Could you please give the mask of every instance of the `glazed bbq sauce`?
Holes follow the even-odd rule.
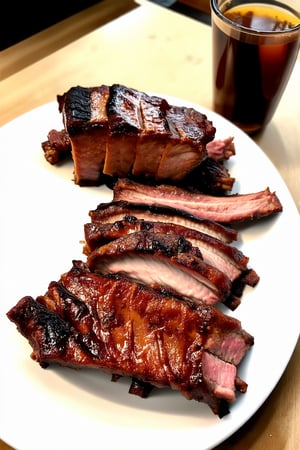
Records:
[[[296,57],[299,45],[299,38],[284,43],[272,44],[265,42],[263,38],[253,34],[250,38],[242,35],[238,39],[227,35],[215,26],[214,30],[215,48],[220,50],[218,55],[216,51],[214,64],[217,66],[215,110],[238,125],[250,134],[258,130],[270,120],[276,108],[282,93],[286,85]],[[277,31],[289,30],[300,23],[299,18],[281,8],[255,3],[248,3],[230,9],[223,14],[232,21],[257,31]],[[278,91],[279,95],[275,96]]]

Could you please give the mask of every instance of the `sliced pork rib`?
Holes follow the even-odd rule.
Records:
[[[242,252],[232,245],[227,244],[218,239],[201,232],[183,226],[165,222],[160,222],[148,221],[131,216],[127,216],[122,220],[116,221],[113,223],[87,223],[84,225],[85,241],[84,253],[88,255],[98,247],[111,241],[134,232],[147,230],[153,233],[164,234],[171,234],[181,236],[185,239],[190,242],[192,246],[199,249],[204,261],[209,264],[214,266],[225,273],[232,282],[243,273],[249,270],[247,266],[249,259]]]
[[[154,222],[166,222],[184,226],[188,228],[203,232],[209,235],[228,243],[237,240],[238,234],[236,230],[231,227],[223,225],[211,220],[197,217],[182,210],[175,208],[166,206],[151,205],[144,203],[135,203],[124,201],[113,201],[106,203],[101,203],[93,210],[89,211],[90,218],[93,223],[111,223],[122,219],[126,216],[133,216],[136,218],[148,220]]]
[[[232,283],[224,273],[203,261],[199,250],[182,237],[171,234],[154,233],[147,231],[140,231],[123,236],[97,248],[88,255],[87,264],[91,271],[104,274],[111,273],[122,273],[133,279],[162,291],[166,290],[174,295],[178,295],[190,301],[198,302],[202,301],[210,305],[219,302],[230,304],[228,298],[231,294]]]
[[[118,180],[114,187],[114,193],[113,200],[117,202],[121,200],[136,203],[144,203],[152,205],[166,206],[180,209],[197,217],[206,218],[222,223],[232,223],[247,220],[257,219],[266,216],[282,211],[282,206],[276,194],[271,192],[268,188],[259,192],[247,194],[220,196],[213,196],[202,194],[193,193],[181,188],[168,185],[161,185],[153,186],[136,182],[125,178]]]
[[[248,386],[237,376],[237,367],[244,357],[253,343],[253,337],[242,328],[239,321],[222,313],[215,308],[200,303],[196,308],[171,296],[163,296],[157,292],[119,276],[101,276],[90,272],[82,262],[75,261],[70,271],[62,275],[59,281],[50,283],[47,293],[35,299],[29,296],[22,298],[7,314],[9,319],[15,323],[20,333],[27,338],[32,348],[32,358],[44,367],[54,362],[68,367],[104,369],[114,375],[114,380],[118,375],[132,377],[145,383],[160,387],[168,387],[180,391],[186,398],[207,403],[215,414],[221,417],[228,412],[228,405],[235,401],[237,389],[244,393]]]
[[[189,242],[195,249],[199,249],[204,263],[215,268],[226,275],[232,284],[230,294],[223,301],[232,311],[240,304],[245,285],[253,287],[258,283],[259,277],[254,270],[247,267],[249,258],[236,248],[204,233],[178,225],[162,222],[151,222],[131,216],[127,216],[122,220],[111,223],[86,223],[84,227],[85,237],[84,253],[88,256],[92,253],[99,258],[98,248],[112,241],[136,232],[150,232],[147,238],[160,239],[165,235],[170,235],[171,239],[164,238],[165,245],[171,245],[172,239],[176,244],[180,236]],[[161,286],[175,287],[178,295],[179,276],[184,276],[190,288],[192,283],[186,279],[186,274],[174,273],[168,264],[169,274],[165,267],[160,269],[154,266],[157,256],[150,256],[150,261],[145,262],[145,255],[141,256],[143,261],[141,262],[132,255],[131,260],[124,264],[124,260],[116,262],[110,261],[109,265],[105,265],[106,269],[124,271],[129,275],[133,276],[146,283],[152,283],[156,280],[163,284]],[[149,242],[146,249],[155,252],[154,246],[158,242]],[[117,242],[122,242],[122,257],[124,257],[126,249],[126,239]],[[165,247],[165,257],[170,254],[170,250]],[[178,250],[173,245],[173,256]],[[181,287],[182,291],[187,287],[182,282]],[[181,250],[190,251],[187,246]],[[131,247],[134,241],[129,239]],[[163,264],[163,258],[158,263]],[[150,277],[150,270],[154,272]],[[197,295],[200,295],[199,286]],[[198,256],[195,251],[193,256]],[[180,270],[180,265],[175,268]],[[164,274],[164,281],[161,275]],[[101,255],[101,265],[103,260]]]

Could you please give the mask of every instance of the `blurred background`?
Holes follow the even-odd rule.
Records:
[[[31,0],[13,2],[8,0],[1,3],[1,10],[2,22],[6,22],[6,26],[2,23],[0,41],[0,50],[3,50],[77,14],[97,4],[97,13],[101,12],[101,5],[104,13],[107,8],[107,3],[110,3],[111,12],[115,6],[116,16],[129,9],[129,2],[125,0],[121,2],[114,0],[75,0],[51,0],[51,2],[38,2]],[[168,0],[150,0],[153,2],[203,21],[209,21],[209,0],[184,0],[180,1]]]

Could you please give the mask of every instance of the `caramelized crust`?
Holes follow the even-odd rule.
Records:
[[[173,297],[160,294],[144,286],[131,282],[123,277],[105,277],[91,273],[82,262],[75,261],[72,269],[63,275],[59,281],[50,283],[47,293],[35,300],[31,297],[24,297],[7,314],[30,343],[33,349],[32,357],[44,367],[53,362],[63,365],[80,368],[89,367],[104,369],[114,374],[133,377],[159,387],[168,386],[179,391],[189,399],[206,402],[216,414],[223,415],[228,411],[226,404],[235,400],[236,386],[241,386],[244,391],[246,384],[237,378],[237,367],[253,343],[253,337],[243,330],[239,321],[222,313],[214,308],[201,304],[196,308]]]
[[[104,175],[114,177],[141,176],[154,179],[180,181],[207,157],[206,144],[214,138],[215,129],[205,115],[190,108],[170,106],[165,99],[147,94],[118,84],[86,88],[80,86],[74,87],[64,94],[57,97],[60,111],[63,117],[63,123],[71,143],[71,151],[74,164],[74,173],[75,183],[81,185],[100,185]],[[51,137],[49,141],[42,144],[46,157],[53,164]]]

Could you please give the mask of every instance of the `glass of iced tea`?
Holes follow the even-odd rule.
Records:
[[[287,84],[296,61],[300,43],[300,0],[288,0],[280,2],[275,0],[211,0],[213,43],[213,97],[214,110],[234,123],[249,134],[257,133],[271,120]]]

